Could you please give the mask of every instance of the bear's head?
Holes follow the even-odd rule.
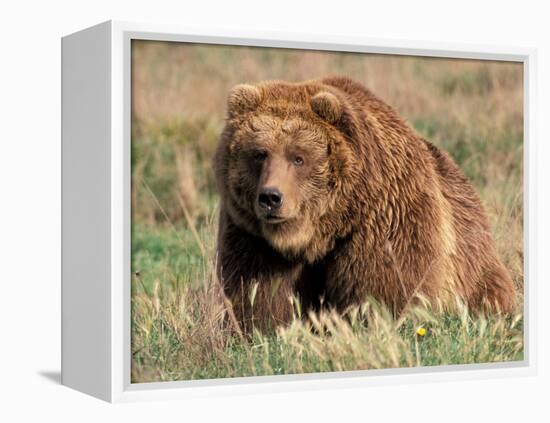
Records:
[[[326,222],[322,219],[328,214],[334,214],[336,209],[344,207],[339,191],[346,179],[352,157],[342,127],[347,107],[343,98],[332,88],[319,83],[292,84],[280,82],[270,82],[257,85],[238,85],[231,91],[228,101],[226,125],[218,151],[217,164],[217,175],[225,208],[235,223],[253,234],[263,237],[272,247],[288,257],[296,257],[319,244],[321,233],[328,233],[335,224],[333,218]]]

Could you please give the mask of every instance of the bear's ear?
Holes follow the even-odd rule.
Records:
[[[342,115],[343,111],[343,106],[339,99],[333,94],[327,91],[322,91],[314,95],[311,99],[311,106],[313,111],[322,118],[332,124],[336,123]]]
[[[259,104],[261,100],[261,94],[258,88],[252,85],[246,84],[238,84],[231,91],[228,98],[228,113],[231,117],[237,115],[254,110]]]

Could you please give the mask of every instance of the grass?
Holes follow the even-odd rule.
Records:
[[[521,313],[511,316],[470,316],[465,308],[458,314],[436,312],[424,305],[409,310],[397,321],[382,307],[371,301],[352,311],[347,319],[332,313],[313,316],[308,324],[298,318],[291,326],[269,334],[255,333],[250,341],[243,341],[227,324],[228,311],[215,282],[212,263],[197,248],[190,230],[183,228],[174,230],[165,228],[155,232],[135,231],[143,235],[134,238],[132,310],[132,378],[133,382],[181,380],[335,371],[511,361],[523,360],[523,321]],[[424,336],[417,335],[418,328],[425,328]]]
[[[523,152],[522,69],[520,64],[390,56],[324,53],[149,42],[133,42],[132,197],[132,382],[215,378],[366,369],[512,361],[523,359],[523,319],[522,314],[523,266],[522,156]],[[268,79],[304,80],[334,73],[347,75],[364,83],[400,112],[421,134],[450,153],[476,187],[489,214],[498,250],[515,282],[520,306],[513,315],[471,315],[459,304],[456,314],[442,313],[423,304],[407,310],[397,321],[371,298],[344,318],[328,313],[294,321],[293,325],[268,334],[255,333],[250,340],[241,339],[229,323],[231,315],[214,275],[218,199],[214,189],[212,156],[222,127],[226,93],[233,84]]]

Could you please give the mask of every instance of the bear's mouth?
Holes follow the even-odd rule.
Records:
[[[285,222],[288,219],[284,217],[274,214],[267,214],[263,216],[262,215],[261,219],[264,223],[271,224],[277,224]]]

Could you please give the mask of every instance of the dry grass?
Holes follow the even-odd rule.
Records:
[[[256,334],[251,341],[243,342],[227,322],[232,320],[213,276],[217,206],[212,169],[212,156],[223,122],[226,93],[233,84],[270,79],[301,80],[341,73],[363,82],[401,114],[425,137],[451,153],[478,190],[489,213],[498,250],[513,276],[521,303],[523,284],[523,210],[522,206],[523,104],[522,68],[520,64],[390,56],[327,53],[148,42],[136,42],[133,47],[132,204],[133,208],[132,267],[136,275],[132,284],[132,378],[134,382],[412,366],[520,360],[524,351],[521,307],[514,316],[470,316],[465,309],[457,315],[442,314],[423,306],[411,309],[397,322],[382,308],[369,301],[345,319],[328,313],[311,319],[310,324],[299,320],[284,330],[266,335]],[[425,337],[415,334],[420,325],[427,330]]]

